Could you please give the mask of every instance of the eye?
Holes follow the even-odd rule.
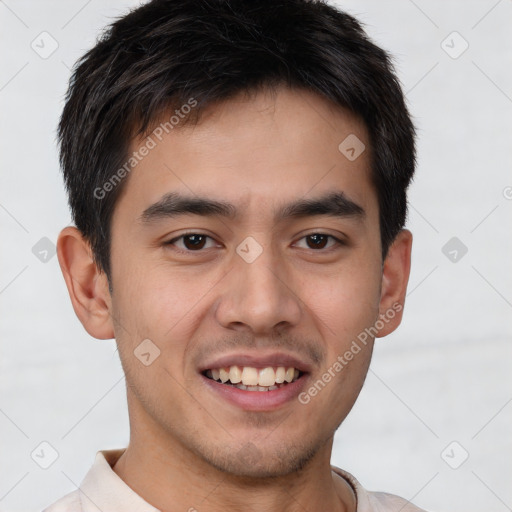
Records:
[[[334,236],[321,233],[312,233],[299,240],[305,240],[307,247],[301,247],[308,249],[319,250],[327,248],[328,249],[336,245],[345,245],[342,241],[335,237]],[[330,238],[331,240],[331,245],[328,245]]]
[[[184,252],[197,252],[203,249],[213,247],[215,246],[213,239],[207,235],[198,233],[188,233],[175,238],[165,243],[165,245],[171,245],[176,247],[179,251]],[[214,244],[207,247],[207,240],[209,240]]]

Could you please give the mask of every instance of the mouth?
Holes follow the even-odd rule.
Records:
[[[267,392],[280,389],[296,381],[305,374],[293,366],[287,367],[282,366],[274,367],[257,368],[249,366],[242,366],[234,365],[229,367],[215,368],[203,371],[202,374],[207,378],[227,386],[231,386],[244,391],[257,392]]]
[[[198,371],[206,388],[215,398],[245,411],[270,411],[275,410],[287,404],[291,405],[294,401],[298,403],[298,396],[305,387],[311,371],[310,366],[294,358],[286,356],[278,356],[261,358],[244,355],[221,358]]]

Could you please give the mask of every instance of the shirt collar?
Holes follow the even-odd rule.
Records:
[[[80,486],[81,491],[80,496],[82,503],[82,508],[83,512],[125,512],[128,510],[131,512],[161,512],[148,503],[139,495],[134,491],[114,472],[113,467],[125,450],[125,449],[105,450],[97,452],[94,463],[86,475]]]

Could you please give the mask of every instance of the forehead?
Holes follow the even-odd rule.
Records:
[[[237,213],[250,215],[251,211],[275,211],[275,206],[300,197],[318,196],[335,189],[342,191],[351,199],[370,211],[375,207],[376,199],[370,177],[370,163],[368,134],[364,123],[348,110],[336,106],[317,95],[306,91],[281,88],[274,92],[260,92],[249,97],[242,95],[206,108],[197,124],[179,126],[180,121],[192,107],[178,109],[168,114],[150,135],[132,141],[129,155],[138,154],[136,165],[132,167],[116,210],[126,210],[138,215],[170,191],[226,201],[239,206]]]

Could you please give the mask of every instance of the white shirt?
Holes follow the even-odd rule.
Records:
[[[125,450],[123,449],[98,451],[93,465],[88,472],[78,489],[69,493],[47,508],[42,512],[161,512],[136,493],[111,469]],[[387,493],[366,491],[352,475],[332,465],[332,470],[345,479],[351,486],[355,493],[357,501],[357,512],[424,512],[404,499]]]

